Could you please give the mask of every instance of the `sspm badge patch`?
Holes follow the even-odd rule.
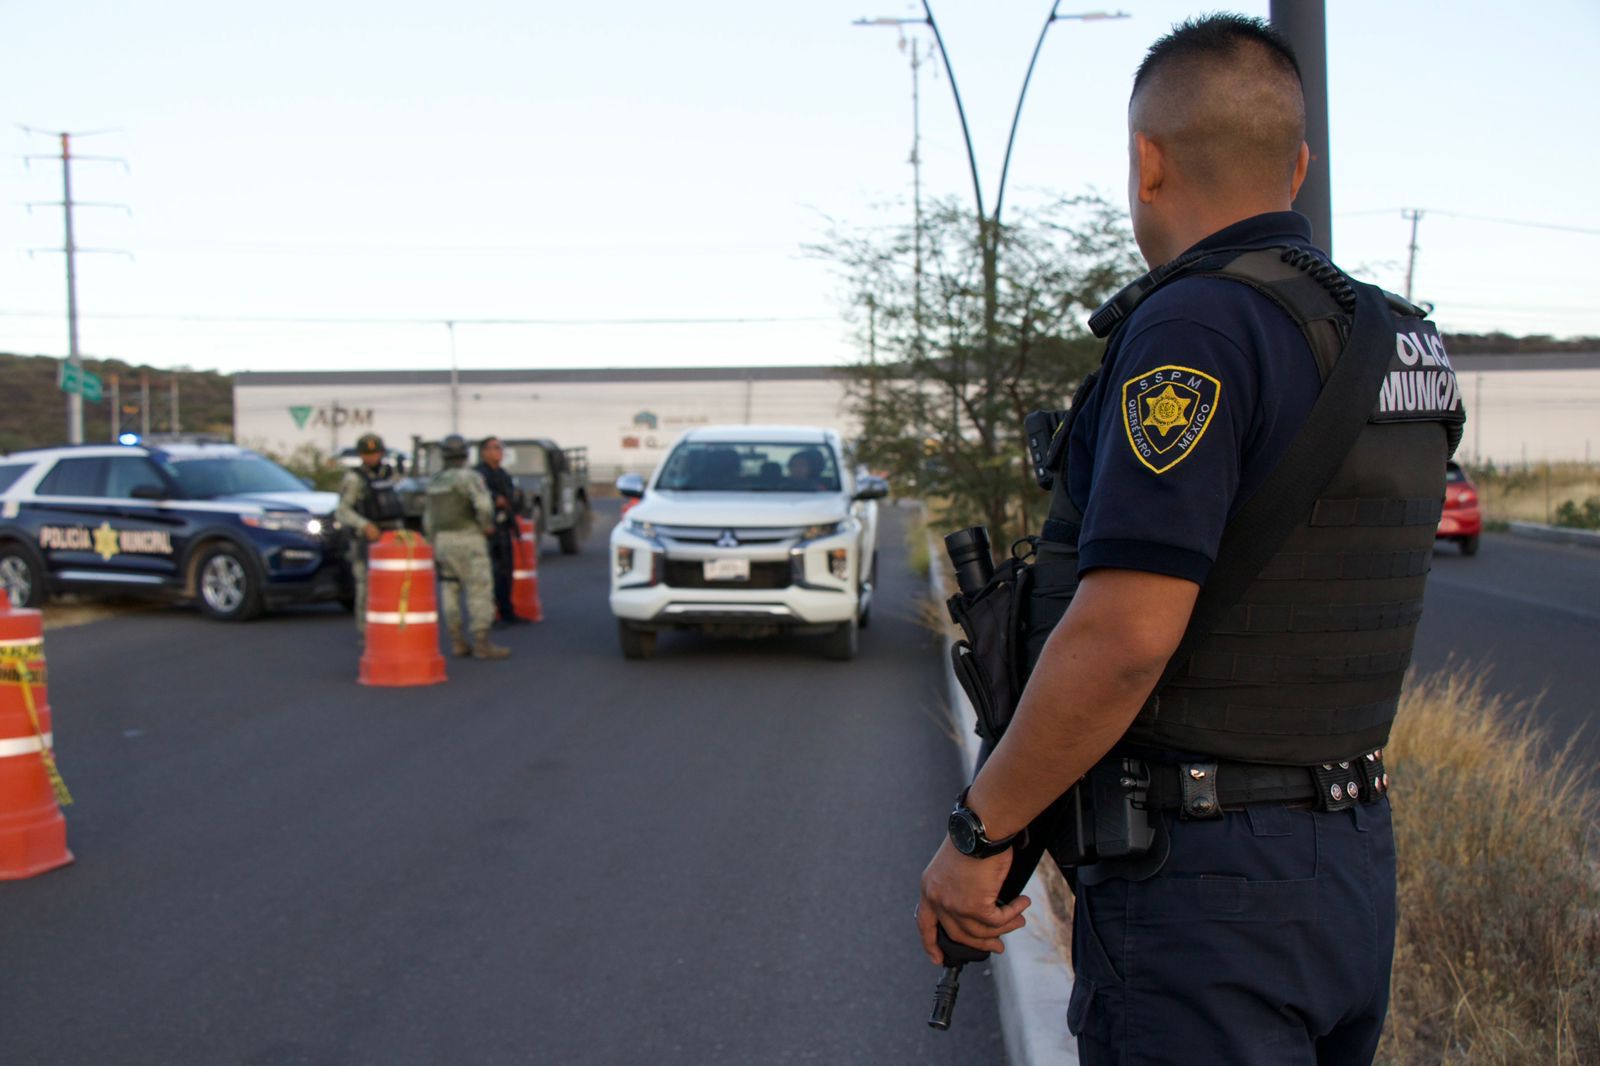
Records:
[[[1125,382],[1122,388],[1123,417],[1129,443],[1140,462],[1156,474],[1164,473],[1178,464],[1192,452],[1216,416],[1220,402],[1221,384],[1216,378],[1191,368],[1168,365],[1147,372]]]

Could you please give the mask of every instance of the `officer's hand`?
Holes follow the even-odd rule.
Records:
[[[962,855],[947,838],[926,868],[921,878],[921,900],[914,915],[925,951],[935,964],[943,964],[943,954],[937,946],[937,927],[941,924],[951,939],[983,951],[1000,954],[1005,949],[999,937],[1026,925],[1022,915],[1032,901],[1024,895],[1001,907],[996,902],[1013,858],[1010,851],[982,860]]]
[[[376,525],[370,523],[363,528],[363,534],[366,540],[370,542],[376,542],[381,538],[382,532]]]
[[[495,506],[504,510],[508,505],[506,497],[502,495],[499,495],[493,498]]]

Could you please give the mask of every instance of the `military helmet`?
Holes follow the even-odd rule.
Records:
[[[442,457],[447,460],[460,460],[468,457],[468,446],[464,438],[458,434],[452,434],[445,437],[441,442],[440,448]]]
[[[384,442],[380,436],[374,433],[365,433],[357,441],[355,447],[358,454],[366,455],[371,454],[382,454],[385,450]]]

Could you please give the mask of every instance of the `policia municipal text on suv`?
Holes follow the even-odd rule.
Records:
[[[1029,419],[1037,475],[1052,490],[1049,520],[992,573],[975,530],[951,540],[967,575],[950,607],[970,638],[957,645],[957,669],[979,712],[987,759],[950,814],[950,835],[924,872],[916,923],[931,959],[952,964],[1001,948],[1000,937],[1024,924],[1020,886],[1046,848],[1075,887],[1074,982],[1066,1021],[1084,1063],[1167,1061],[1254,1063],[1371,1061],[1385,1016],[1396,920],[1394,853],[1383,751],[1410,656],[1443,495],[1445,465],[1465,417],[1444,346],[1419,309],[1344,276],[1311,244],[1308,222],[1289,208],[1308,165],[1299,70],[1291,51],[1260,20],[1214,15],[1182,24],[1152,47],[1136,76],[1130,104],[1130,209],[1138,247],[1153,268],[1090,319],[1107,352],[1064,415]],[[938,1023],[947,1024],[953,974],[947,975]]]
[[[340,486],[336,518],[346,534],[346,549],[355,584],[355,617],[358,630],[364,632],[367,600],[367,545],[378,540],[385,530],[397,530],[403,528],[404,508],[396,491],[397,473],[385,460],[385,444],[378,435],[369,433],[361,436],[355,446],[361,465],[344,473]]]

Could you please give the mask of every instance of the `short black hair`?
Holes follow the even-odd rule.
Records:
[[[494,435],[490,435],[482,439],[478,446],[480,450],[491,443],[500,443],[500,438]]]
[[[1241,44],[1256,44],[1303,85],[1303,79],[1295,52],[1284,38],[1263,19],[1230,13],[1216,13],[1186,20],[1173,27],[1172,31],[1152,44],[1135,75],[1133,89],[1135,95],[1157,69],[1167,65],[1205,58],[1225,58],[1233,55]]]

